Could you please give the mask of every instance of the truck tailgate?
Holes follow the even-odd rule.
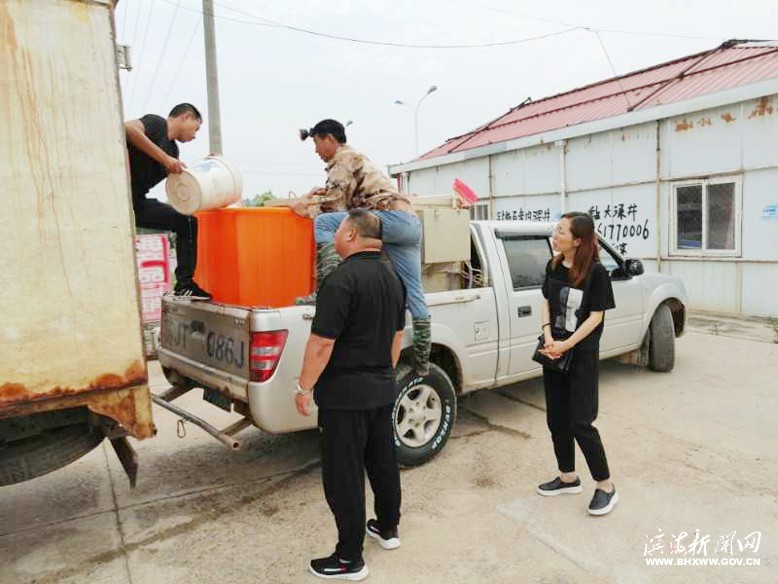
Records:
[[[184,375],[211,387],[225,390],[237,398],[245,400],[249,374],[249,357],[250,345],[249,310],[244,308],[175,298],[168,296],[163,299],[161,339],[161,352],[165,354],[167,363],[171,358],[185,368]]]

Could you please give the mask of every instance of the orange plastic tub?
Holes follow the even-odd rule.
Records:
[[[198,260],[195,278],[202,287],[212,293],[214,302],[244,306],[260,306],[279,307],[292,305],[296,297],[310,294],[314,285],[314,252],[313,221],[296,216],[289,208],[233,208],[198,212]]]

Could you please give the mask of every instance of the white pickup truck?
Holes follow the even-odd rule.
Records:
[[[542,375],[541,367],[531,359],[540,332],[541,290],[545,267],[552,254],[550,239],[553,225],[539,222],[471,222],[471,257],[453,289],[426,294],[432,318],[432,363],[428,377],[414,375],[404,352],[397,370],[399,394],[394,411],[395,436],[400,463],[407,467],[422,464],[436,455],[445,446],[456,418],[457,396],[476,390],[497,387]],[[315,428],[316,416],[302,417],[295,409],[293,395],[315,307],[249,308],[168,297],[164,298],[159,361],[172,388],[154,400],[184,416],[187,414],[168,402],[193,387],[203,387],[205,399],[244,418],[221,432],[196,417],[190,418],[224,442],[236,448],[240,444],[231,437],[236,431],[252,424],[272,434]],[[687,298],[683,283],[675,276],[644,273],[641,260],[621,258],[606,241],[601,241],[601,261],[611,275],[617,308],[607,312],[600,346],[602,359],[628,354],[632,362],[656,371],[670,371],[674,364],[674,340],[684,332]],[[410,347],[410,326],[406,331],[405,346]]]

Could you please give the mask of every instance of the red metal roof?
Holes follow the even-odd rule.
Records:
[[[669,103],[677,102],[778,76],[778,47],[774,44],[743,41],[728,41],[715,49],[654,66],[650,68],[600,82],[541,100],[520,105],[498,118],[466,134],[451,139],[419,158],[426,159],[606,118]]]

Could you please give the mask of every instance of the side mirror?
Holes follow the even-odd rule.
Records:
[[[641,259],[626,259],[624,266],[625,271],[628,276],[638,276],[644,273],[644,268]]]

